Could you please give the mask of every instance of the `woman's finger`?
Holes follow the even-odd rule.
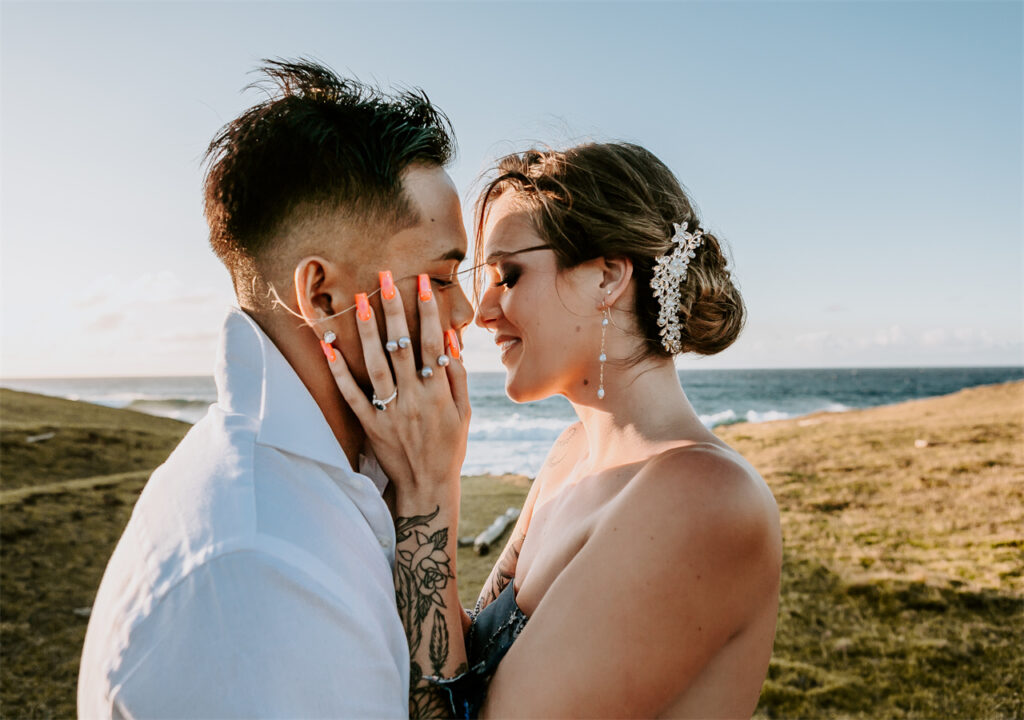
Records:
[[[380,295],[385,318],[387,339],[385,345],[390,357],[395,379],[399,386],[407,388],[414,387],[413,382],[416,378],[415,359],[407,323],[402,297],[389,271],[384,271],[379,274],[381,291]]]
[[[332,348],[332,353],[328,357],[328,364],[337,386],[343,398],[357,416],[357,418],[364,427],[375,418],[374,414],[378,412],[367,399],[363,391],[352,376],[347,363],[339,349]]]
[[[356,307],[356,323],[362,346],[363,355],[368,375],[370,379],[373,391],[378,398],[384,399],[392,395],[395,389],[395,382],[386,356],[372,308],[365,293],[359,293],[355,295]]]
[[[445,334],[446,354],[452,359],[447,368],[447,373],[451,388],[451,392],[460,416],[465,420],[469,420],[471,409],[468,388],[468,375],[461,357],[461,344],[455,329],[448,329]]]
[[[418,305],[420,321],[420,337],[422,368],[424,372],[429,368],[432,379],[426,381],[441,386],[437,389],[448,389],[447,373],[443,371],[442,364],[451,363],[445,352],[443,333],[440,323],[439,313],[428,274],[420,274],[418,278]]]

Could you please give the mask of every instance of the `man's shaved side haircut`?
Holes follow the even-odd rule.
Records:
[[[293,62],[266,60],[259,70],[265,78],[247,87],[263,90],[268,97],[222,128],[206,150],[205,213],[209,225],[211,246],[230,272],[238,293],[250,287],[262,267],[273,266],[274,240],[297,209],[340,211],[356,223],[397,231],[420,221],[402,190],[401,173],[414,162],[443,167],[451,160],[455,147],[449,119],[417,88],[387,94],[377,87],[342,77],[323,65],[304,59]]]

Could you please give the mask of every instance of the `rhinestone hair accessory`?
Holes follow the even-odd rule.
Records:
[[[692,233],[687,231],[688,223],[673,223],[674,233],[672,239],[675,246],[671,252],[667,252],[656,258],[651,285],[654,297],[659,300],[659,316],[657,322],[663,347],[674,356],[682,351],[680,322],[678,316],[680,301],[680,285],[686,281],[689,263],[696,255],[696,250],[702,243],[703,230],[696,228]]]

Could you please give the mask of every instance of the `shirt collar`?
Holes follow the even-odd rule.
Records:
[[[254,419],[258,423],[257,442],[334,467],[353,472],[352,467],[318,406],[297,374],[275,345],[252,318],[240,309],[231,307],[222,327],[215,376],[218,392],[218,404],[228,412],[241,414]]]

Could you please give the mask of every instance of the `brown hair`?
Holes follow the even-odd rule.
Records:
[[[638,326],[646,342],[639,357],[670,354],[662,345],[657,322],[660,307],[650,288],[655,258],[672,250],[673,223],[687,223],[691,231],[701,225],[697,213],[676,177],[658,158],[644,148],[630,143],[588,143],[563,151],[534,149],[501,157],[496,166],[496,177],[488,183],[476,202],[475,257],[482,258],[483,230],[490,204],[506,191],[515,191],[529,211],[538,234],[553,248],[559,269],[567,269],[598,257],[631,259],[636,286],[635,308]],[[745,308],[717,238],[705,231],[680,292],[679,318],[683,351],[709,356],[725,349],[737,339],[745,318]],[[474,290],[479,298],[482,283],[479,274],[474,278]]]

